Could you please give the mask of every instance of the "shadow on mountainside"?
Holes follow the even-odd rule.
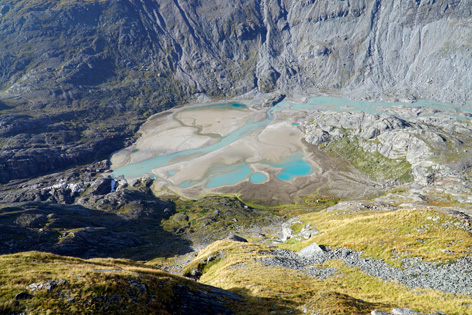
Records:
[[[244,309],[246,314],[301,314],[305,314],[300,310],[296,308],[300,306],[299,303],[281,298],[277,298],[263,297],[255,296],[249,289],[242,287],[236,287],[227,290],[232,292],[244,297],[245,303]]]
[[[18,203],[0,209],[0,254],[7,254],[34,250],[84,258],[103,257],[121,257],[133,259],[147,259],[184,254],[192,251],[190,242],[163,230],[160,224],[161,220],[168,215],[171,215],[173,210],[165,207],[160,209],[156,208],[125,215],[90,209],[80,205],[65,205],[34,202]]]

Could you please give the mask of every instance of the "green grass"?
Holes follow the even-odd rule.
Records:
[[[321,145],[320,147],[328,153],[334,155],[341,157],[352,163],[352,165],[361,171],[371,176],[373,179],[381,181],[392,180],[396,180],[403,183],[410,182],[414,179],[411,174],[411,164],[405,160],[401,159],[397,160],[390,159],[377,152],[374,153],[363,150],[356,139],[349,139],[347,136],[338,140],[329,142],[328,144]]]

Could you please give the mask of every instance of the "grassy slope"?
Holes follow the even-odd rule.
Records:
[[[333,267],[339,270],[335,276],[324,280],[316,279],[297,271],[279,267],[264,267],[256,260],[267,254],[272,249],[262,244],[249,244],[221,241],[213,244],[199,253],[198,257],[186,267],[187,271],[195,268],[209,257],[218,253],[224,257],[204,269],[204,273],[200,280],[205,283],[236,292],[243,292],[259,298],[278,298],[278,303],[271,306],[275,312],[278,307],[292,307],[313,311],[320,310],[324,313],[343,314],[364,314],[375,309],[389,310],[393,307],[409,307],[418,311],[429,312],[440,310],[448,314],[466,314],[469,310],[466,305],[472,302],[472,298],[458,294],[448,294],[433,290],[419,289],[410,289],[395,282],[385,282],[367,275],[360,270],[346,265],[341,261],[331,260],[318,267]],[[299,250],[314,241],[327,246],[344,247],[365,251],[364,256],[379,258],[397,266],[403,257],[421,256],[428,261],[450,261],[454,258],[470,255],[472,235],[459,227],[463,222],[432,210],[400,210],[387,212],[363,212],[351,213],[340,211],[309,213],[300,216],[300,220],[317,228],[321,233],[307,241],[281,244],[281,248]],[[445,249],[455,252],[454,257],[440,250]],[[396,257],[394,249],[400,257]]]
[[[321,232],[308,241],[294,244],[285,244],[280,247],[293,250],[300,250],[314,241],[322,245],[338,247],[346,247],[360,251],[364,251],[366,256],[379,259],[383,259],[393,265],[398,265],[402,258],[420,256],[427,261],[446,261],[455,258],[471,255],[472,237],[470,233],[459,227],[465,223],[434,210],[423,209],[421,210],[403,210],[383,212],[375,212],[371,211],[359,212],[334,211],[328,212],[309,213],[301,216],[300,220],[314,227]],[[454,257],[442,251],[447,250],[454,252]]]
[[[174,314],[172,307],[180,304],[175,292],[183,285],[193,292],[201,291],[208,292],[208,288],[188,279],[166,273],[157,269],[127,260],[100,259],[86,260],[75,258],[59,256],[47,253],[31,252],[26,252],[20,254],[0,256],[0,314],[10,314],[16,312],[25,312],[29,314],[48,314],[52,313],[63,314],[105,313],[110,314],[116,313],[125,314]],[[35,296],[30,299],[15,300],[14,295],[20,292],[29,292],[24,288],[33,283],[64,279],[68,283],[60,284],[51,290],[39,290],[32,292]]]
[[[318,267],[332,267],[338,270],[334,276],[323,280],[311,277],[301,272],[280,267],[265,267],[257,260],[268,255],[273,248],[261,243],[240,243],[229,241],[217,241],[200,252],[197,258],[186,267],[185,272],[195,269],[210,257],[217,257],[204,267],[201,282],[240,294],[245,298],[235,303],[225,301],[238,314],[256,314],[317,312],[337,314],[365,314],[375,309],[390,310],[394,307],[406,307],[425,312],[439,310],[448,314],[465,314],[470,310],[467,306],[472,300],[470,296],[447,294],[433,290],[411,289],[394,282],[385,282],[367,275],[360,270],[346,265],[341,261],[331,260]],[[177,212],[189,216],[185,221],[186,229],[199,226],[206,233],[211,233],[212,229],[229,231],[233,225],[227,226],[233,214],[240,220],[234,224],[244,226],[250,218],[245,215],[256,215],[256,221],[263,225],[262,215],[285,216],[299,214],[299,220],[291,226],[296,234],[307,224],[319,231],[313,238],[302,242],[291,239],[278,247],[298,251],[314,241],[325,246],[346,247],[362,251],[364,256],[382,259],[397,267],[401,262],[401,258],[419,256],[428,261],[445,262],[471,254],[472,235],[463,229],[464,222],[432,209],[385,211],[353,211],[339,210],[329,211],[318,209],[315,205],[331,205],[337,201],[307,199],[307,204],[249,210],[235,198],[210,196],[200,201],[176,200]],[[98,259],[86,260],[35,252],[0,256],[0,313],[27,312],[37,314],[49,313],[120,312],[137,314],[158,313],[174,313],[169,307],[179,304],[174,295],[174,288],[178,285],[205,291],[198,283],[165,273],[151,266],[159,261],[143,264],[127,260]],[[68,281],[50,291],[36,291],[32,299],[14,300],[15,293],[26,292],[26,286],[35,282],[43,282],[49,280],[64,279]],[[170,230],[180,226],[173,226],[175,218],[161,222]],[[213,222],[208,215],[214,215],[214,208],[221,212]],[[146,288],[145,293],[139,289],[141,284]],[[208,224],[198,225],[208,218]],[[441,250],[452,251],[453,255]],[[220,215],[223,221],[218,224]]]
[[[385,282],[365,274],[356,268],[346,266],[342,261],[329,261],[319,267],[333,267],[339,270],[333,277],[322,280],[314,278],[298,271],[279,267],[264,267],[255,259],[263,257],[270,248],[259,244],[246,244],[227,241],[220,241],[210,246],[199,254],[195,261],[187,266],[188,270],[195,268],[199,262],[216,253],[221,252],[225,258],[210,266],[199,280],[204,283],[220,287],[227,290],[252,296],[252,310],[247,314],[263,314],[257,309],[260,307],[278,313],[281,308],[296,308],[300,311],[304,309],[326,313],[339,314],[365,314],[375,309],[388,311],[395,307],[406,307],[425,312],[440,310],[448,314],[467,314],[467,303],[471,302],[472,298],[458,294],[448,294],[432,290],[420,289],[412,290],[395,282]],[[264,300],[271,301],[276,298],[278,303],[267,305]]]

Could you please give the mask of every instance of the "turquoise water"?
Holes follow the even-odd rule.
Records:
[[[267,180],[268,179],[267,176],[261,173],[253,173],[250,177],[250,181],[253,183],[261,183]]]
[[[205,187],[210,188],[214,188],[226,185],[233,185],[249,178],[252,183],[260,183],[267,180],[267,176],[258,172],[253,172],[248,163],[238,163],[240,164],[228,165],[222,165],[220,164],[213,166],[206,178],[200,181],[187,181],[177,186],[185,189],[186,188],[201,183],[208,179]],[[309,175],[312,171],[312,167],[307,161],[303,160],[303,153],[296,153],[284,159],[281,163],[273,163],[261,161],[257,163],[267,165],[281,170],[277,177],[279,180],[289,181],[296,177]]]
[[[247,106],[243,104],[235,103],[225,103],[221,104],[214,104],[197,107],[191,107],[182,109],[182,111],[191,111],[201,109],[224,109],[222,110],[228,109],[237,110],[241,110],[245,111],[247,108]]]
[[[267,176],[261,173],[253,172],[248,163],[239,163],[241,164],[227,165],[218,165],[209,172],[208,181],[205,186],[208,188],[214,188],[226,185],[233,185],[249,178],[252,183],[260,183],[267,180]],[[311,166],[307,161],[303,160],[303,153],[296,153],[286,158],[283,162],[278,163],[260,162],[257,163],[268,165],[280,169],[280,173],[276,177],[282,180],[287,181],[299,176],[305,176],[310,174],[312,170]],[[206,180],[206,179],[196,182],[186,182],[179,185],[179,187],[186,188]]]
[[[218,142],[206,147],[187,150],[164,156],[160,156],[149,159],[139,163],[129,165],[119,168],[114,171],[114,176],[123,176],[127,178],[135,178],[151,172],[155,168],[171,165],[180,161],[195,158],[224,147],[240,139],[258,129],[267,126],[273,119],[273,112],[278,107],[272,107],[267,113],[266,119],[258,122],[251,120],[245,125],[222,139]],[[211,188],[219,187],[225,185],[232,185],[247,179],[254,183],[259,183],[268,180],[266,176],[260,173],[254,173],[246,162],[234,165],[216,165],[211,168],[206,178],[200,181],[187,181],[180,184],[179,187],[186,188],[203,182],[207,179],[206,187]],[[302,160],[303,156],[301,153],[297,153],[284,160],[284,162],[273,164],[266,162],[258,162],[282,169],[278,177],[283,180],[289,180],[297,176],[301,176],[308,175],[311,171],[311,167],[308,162]],[[245,111],[246,106],[239,104],[231,103],[233,104],[219,104],[206,106],[202,108],[212,108],[231,109],[240,108]],[[169,171],[167,175],[172,176],[176,174],[176,171]]]
[[[246,179],[253,171],[248,167],[244,167],[240,168],[236,165],[233,170],[229,172],[215,175],[210,177],[205,187],[209,188],[213,188],[222,186],[227,185],[233,185],[237,183]]]
[[[283,101],[277,105],[283,107],[288,107],[295,110],[318,109],[316,108],[337,111],[360,111],[373,114],[379,114],[388,113],[382,109],[385,108],[391,108],[397,106],[420,107],[434,108],[442,111],[446,110],[459,113],[461,112],[472,113],[472,109],[468,108],[445,104],[439,102],[427,100],[419,100],[413,103],[393,102],[379,102],[359,101],[327,96],[320,96],[318,97],[309,98],[305,104],[298,104],[287,101]],[[453,117],[461,119],[465,119],[465,117],[452,114]]]
[[[312,168],[310,164],[306,161],[302,159],[304,155],[300,153],[292,156],[281,163],[271,164],[273,166],[277,168],[282,168],[282,172],[277,175],[277,178],[286,181],[292,180],[294,178],[300,176],[304,176],[308,175],[312,172]]]
[[[219,164],[214,166],[208,173],[207,177],[199,181],[186,181],[176,186],[183,188],[187,188],[207,181],[204,187],[213,188],[229,185],[233,185],[245,180],[248,179],[253,183],[261,183],[267,180],[267,176],[261,173],[252,171],[248,163],[239,163],[241,164],[227,165],[223,165]],[[268,165],[280,169],[280,173],[276,177],[285,181],[290,180],[298,176],[305,176],[310,174],[312,170],[311,166],[307,161],[303,160],[303,154],[299,153],[296,153],[286,158],[283,162],[278,163],[260,162],[257,163]]]

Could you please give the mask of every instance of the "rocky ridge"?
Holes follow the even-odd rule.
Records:
[[[166,255],[184,255],[207,246],[211,243],[227,236],[230,231],[239,231],[259,237],[276,230],[280,222],[280,218],[269,211],[248,206],[237,198],[212,196],[198,200],[181,200],[177,196],[155,197],[152,191],[153,180],[147,176],[129,184],[125,179],[113,179],[109,170],[109,163],[107,160],[25,181],[13,181],[0,187],[0,239],[4,241],[0,247],[0,255],[31,250],[42,250],[59,254],[85,258],[110,256],[138,259],[149,259]]]

